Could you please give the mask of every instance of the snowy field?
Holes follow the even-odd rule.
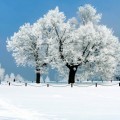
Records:
[[[0,88],[0,120],[120,120],[120,89],[119,85],[111,86],[105,87],[107,86],[102,86],[94,87],[96,86],[84,87],[79,87],[75,86],[71,88],[70,86],[64,87],[51,87],[53,86],[48,87],[44,86],[45,87],[21,86],[15,86],[1,85]]]

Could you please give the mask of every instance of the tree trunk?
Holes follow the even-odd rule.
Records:
[[[36,83],[40,83],[40,69],[36,69]]]
[[[73,83],[75,83],[75,76],[77,69],[77,67],[73,67],[73,66],[69,68],[69,75],[68,84]]]

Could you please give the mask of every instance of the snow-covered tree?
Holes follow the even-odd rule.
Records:
[[[14,73],[9,74],[11,75],[6,74],[4,78],[4,81],[9,82],[24,82],[26,80],[19,74],[18,73],[15,77]]]
[[[10,76],[10,81],[14,81],[15,79],[15,77],[14,73],[11,73]]]
[[[19,74],[15,77],[15,81],[20,82],[24,82],[26,80]]]
[[[44,81],[43,77],[41,77],[41,83],[45,83],[45,79]]]
[[[0,67],[0,81],[2,81],[4,79],[5,69],[1,67],[1,64]]]
[[[115,77],[114,75],[115,79],[116,79],[120,81],[120,62],[119,62],[116,68],[115,73]]]
[[[82,35],[81,33],[80,37],[84,40],[83,43],[84,51],[85,51],[83,56],[82,54],[83,59],[85,64],[91,67],[93,71],[92,74],[93,72],[97,73],[96,72],[102,75],[102,76],[106,75],[105,76],[109,77],[109,80],[113,75],[114,71],[116,67],[117,62],[119,58],[120,48],[120,44],[118,40],[113,34],[111,30],[102,25],[97,25],[97,26],[92,24],[92,22],[81,27],[79,32],[82,33],[84,31],[86,31],[86,33]],[[83,38],[87,37],[86,38],[86,39]],[[89,64],[90,62],[90,66]]]
[[[36,76],[36,83],[40,83],[40,77],[41,69],[46,65],[45,60],[46,54],[46,50],[45,52],[46,45],[44,45],[44,40],[43,42],[42,37],[40,31],[37,31],[36,23],[35,25],[31,25],[28,23],[24,24],[26,25],[21,26],[18,32],[14,34],[11,38],[7,40],[7,47],[8,51],[12,52],[12,56],[13,56],[18,66],[30,66],[35,68]],[[43,70],[42,71],[43,73]]]
[[[66,40],[70,40],[71,36],[73,36],[72,30],[73,32],[74,28],[74,25],[72,28],[70,25],[71,22],[67,22],[67,23],[65,22],[66,18],[64,14],[65,13],[59,12],[59,10],[57,6],[55,10],[51,10],[45,15],[44,16],[44,17],[37,22],[38,26],[41,25],[41,30],[43,35],[45,36],[44,39],[47,39],[47,43],[49,44],[48,55],[49,53],[48,57],[49,55],[49,60],[48,60],[53,68],[56,67],[56,68],[60,68],[60,66],[65,66],[69,68],[70,68],[70,66],[69,62],[70,62],[69,58],[71,57],[72,60],[72,56],[67,56],[69,55],[66,56],[65,54],[63,55],[64,52],[62,51],[64,50],[63,47],[67,47],[67,43]],[[71,47],[71,51],[68,51],[68,54],[73,50],[72,49]],[[72,79],[72,76],[68,77],[71,79]]]
[[[36,23],[38,24],[42,24],[41,26],[41,30],[45,37],[43,38],[48,41],[47,42],[49,45],[48,51],[49,57],[49,61],[52,67],[58,68],[60,70],[64,67],[65,72],[60,72],[63,73],[63,74],[69,72],[68,83],[74,83],[75,81],[75,76],[78,69],[81,69],[81,67],[85,67],[86,69],[85,70],[89,72],[91,71],[87,70],[88,69],[92,69],[95,73],[96,69],[98,74],[98,72],[102,75],[103,72],[106,76],[113,76],[114,71],[119,57],[118,56],[120,52],[120,44],[117,37],[114,36],[112,30],[108,29],[107,27],[103,25],[99,25],[98,22],[100,21],[101,15],[96,13],[96,11],[93,7],[89,5],[85,5],[85,6],[79,8],[79,13],[81,16],[81,22],[82,24],[75,22],[74,23],[75,19],[71,20],[66,20],[66,17],[63,12],[59,12],[59,10],[57,6],[55,10],[50,10],[45,16]],[[107,72],[110,71],[109,73]]]
[[[4,81],[9,82],[10,82],[10,78],[8,74],[6,74],[4,78]]]
[[[50,78],[47,76],[45,80],[46,83],[49,83],[50,82]]]
[[[116,65],[119,60],[120,50],[120,44],[117,37],[114,36],[112,30],[103,25],[99,24],[101,18],[101,14],[98,14],[96,10],[93,6],[87,4],[87,5],[79,7],[78,14],[80,17],[80,22],[74,17],[67,20],[63,12],[60,12],[58,6],[53,10],[51,10],[41,18],[37,22],[32,25],[28,24],[23,25],[18,32],[13,35],[7,42],[7,46],[8,50],[13,52],[13,56],[18,66],[19,65],[26,66],[26,65],[35,67],[36,71],[36,82],[39,83],[40,74],[40,70],[45,71],[42,69],[47,63],[53,68],[57,68],[60,73],[66,77],[66,74],[69,74],[68,79],[68,83],[75,83],[75,77],[77,71],[77,74],[82,74],[84,70],[85,78],[90,76],[94,76],[96,74],[101,75],[104,79],[109,77],[109,79],[112,77],[115,70]]]

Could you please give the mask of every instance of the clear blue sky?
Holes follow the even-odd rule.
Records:
[[[106,25],[114,30],[114,34],[120,38],[120,0],[0,0],[0,62],[3,68],[4,67],[5,69],[7,74],[9,74],[12,72],[16,74],[20,74],[25,78],[29,80],[34,80],[35,78],[34,74],[34,70],[33,68],[29,68],[17,67],[14,60],[11,55],[11,53],[8,53],[6,49],[6,38],[12,36],[14,32],[17,32],[18,28],[26,22],[34,23],[37,19],[43,16],[48,10],[53,9],[57,6],[60,8],[60,11],[63,11],[68,18],[73,17],[71,16],[76,16],[76,12],[78,7],[85,4],[90,4],[94,6],[97,10],[99,12],[103,14],[102,21],[101,23]],[[51,71],[50,76],[54,76],[54,72],[52,72]]]

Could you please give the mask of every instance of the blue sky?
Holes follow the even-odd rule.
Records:
[[[63,11],[67,17],[68,18],[75,16],[76,16],[76,12],[79,6],[86,4],[90,4],[94,6],[97,10],[99,12],[103,14],[101,23],[107,25],[107,27],[112,28],[114,32],[115,35],[120,38],[120,0],[0,0],[0,62],[3,68],[4,67],[5,69],[7,74],[10,74],[11,72],[16,74],[20,74],[25,78],[29,80],[35,80],[34,69],[32,68],[25,67],[27,68],[19,67],[17,67],[14,60],[11,55],[11,53],[8,53],[6,49],[6,38],[12,36],[14,32],[17,32],[20,26],[27,22],[33,23],[38,19],[48,12],[48,10],[53,9],[57,6],[60,8],[60,11]],[[51,76],[54,76],[54,72],[51,71],[50,73],[50,77],[52,78]]]

